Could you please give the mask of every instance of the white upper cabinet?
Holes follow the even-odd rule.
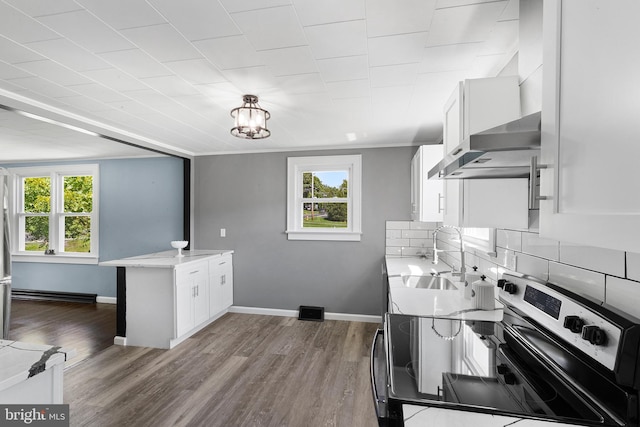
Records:
[[[568,242],[640,253],[640,179],[637,172],[637,162],[640,157],[640,81],[637,75],[640,65],[640,50],[637,45],[640,35],[637,19],[640,15],[640,3],[636,0],[580,0],[564,1],[554,0],[544,2],[544,70],[543,74],[541,164],[547,164],[549,168],[541,170],[541,196],[548,198],[540,201],[540,232],[542,236]]]
[[[444,108],[443,134],[444,154],[453,158],[462,155],[465,151],[465,140],[472,134],[492,128],[520,118],[520,91],[518,83],[518,76],[499,77],[464,80],[457,85]]]
[[[439,144],[437,145],[421,145],[412,160],[411,167],[411,202],[412,208],[411,219],[415,221],[432,222],[441,222],[443,218],[443,184],[442,180],[433,179],[429,181],[428,176],[429,170],[435,166],[443,158],[443,146]]]

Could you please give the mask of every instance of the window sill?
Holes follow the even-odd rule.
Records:
[[[325,230],[321,231],[286,231],[289,240],[304,240],[327,241],[360,241],[362,233],[360,232],[336,231],[329,231]]]
[[[25,262],[44,263],[67,264],[73,264],[98,265],[99,257],[93,255],[87,256],[70,255],[58,254],[54,255],[32,254],[11,254],[11,262]]]

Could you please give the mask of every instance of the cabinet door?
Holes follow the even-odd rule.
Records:
[[[192,305],[193,303],[193,288],[190,281],[184,279],[176,272],[176,288],[175,305],[176,337],[180,336],[192,329],[194,325]]]
[[[221,272],[221,291],[222,309],[226,309],[233,305],[233,274],[232,259],[230,255],[225,259],[225,263],[222,265]]]
[[[209,264],[210,272],[210,316],[213,316],[233,305],[233,277],[232,256],[228,254],[221,257],[211,260]]]
[[[419,207],[421,202],[420,192],[421,172],[420,164],[421,158],[421,150],[419,149],[416,153],[412,159],[411,164],[411,184],[410,182],[411,190],[411,219],[415,221],[420,221],[420,211]]]
[[[555,0],[544,3],[544,55],[541,162],[550,166],[541,171],[541,195],[549,198],[540,202],[540,234],[545,237],[581,244],[640,253],[640,180],[637,175],[637,160],[640,156],[640,145],[637,140],[640,133],[640,79],[636,78],[640,65],[640,52],[637,48],[640,32],[637,19],[640,14],[640,3],[636,0],[585,0],[563,1]]]
[[[451,155],[453,150],[457,148],[463,137],[463,84],[461,81],[454,90],[444,107],[443,134],[444,156]]]
[[[412,159],[411,168],[411,192],[412,210],[411,219],[416,221],[433,222],[442,222],[444,207],[442,206],[443,198],[443,182],[439,179],[428,179],[428,172],[432,168],[443,158],[443,145],[424,145],[420,147]]]
[[[194,326],[202,323],[208,320],[209,316],[209,286],[207,265],[205,263],[192,278],[192,286],[194,290],[193,309]]]
[[[455,179],[445,179],[443,183],[444,187],[444,210],[443,223],[446,225],[458,227],[462,225],[462,201],[463,189],[462,187],[463,181]]]

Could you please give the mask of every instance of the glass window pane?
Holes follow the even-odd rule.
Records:
[[[91,244],[91,218],[88,216],[68,216],[64,218],[65,230],[65,237],[64,252],[81,252],[86,253],[90,252]]]
[[[31,213],[46,213],[50,212],[51,180],[49,177],[31,177],[27,178],[24,178],[24,212]]]
[[[64,212],[71,212],[75,213],[92,211],[93,191],[93,176],[66,176],[64,179]]]
[[[303,228],[347,228],[347,203],[303,203]]]
[[[344,197],[348,197],[348,171],[332,171],[328,172],[303,172],[303,198],[323,198]]]
[[[49,218],[46,216],[27,216],[25,219],[25,251],[39,251],[43,252],[48,249],[49,243],[48,241],[49,237]]]

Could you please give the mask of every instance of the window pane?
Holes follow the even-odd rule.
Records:
[[[50,177],[32,177],[28,178],[24,178],[24,212],[31,213],[46,213],[50,212],[51,182]]]
[[[88,216],[70,216],[64,218],[65,228],[65,237],[64,252],[82,252],[86,253],[90,252],[91,244],[91,218]]]
[[[348,171],[332,171],[328,172],[303,172],[303,198],[320,198],[347,197],[348,189]]]
[[[303,203],[303,228],[347,228],[347,203]]]
[[[93,193],[93,176],[66,176],[64,179],[64,212],[71,212],[75,213],[92,211]]]
[[[40,251],[44,252],[48,248],[49,224],[49,218],[46,216],[27,216],[25,219],[25,251]]]

